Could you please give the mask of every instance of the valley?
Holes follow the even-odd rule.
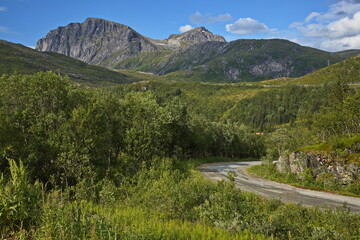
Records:
[[[88,18],[82,23],[72,23],[52,30],[38,42],[35,50],[22,45],[0,40],[0,239],[335,239],[358,239],[360,235],[360,88],[360,50],[330,52],[303,46],[283,39],[243,39],[227,42],[224,37],[212,33],[204,27],[197,27],[161,40],[156,40],[143,35],[126,25],[98,18]],[[251,174],[246,169],[255,159],[257,164]],[[348,196],[330,194],[322,191],[342,193]],[[274,180],[283,183],[276,183],[263,178]],[[316,192],[304,188],[320,190]]]

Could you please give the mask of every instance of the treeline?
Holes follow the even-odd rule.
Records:
[[[271,132],[272,131],[282,124],[293,123],[298,120],[306,118],[308,114],[312,114],[318,112],[321,106],[325,106],[328,104],[327,97],[330,87],[326,85],[321,87],[309,87],[292,85],[283,87],[271,89],[271,90],[262,92],[251,98],[245,99],[232,108],[228,114],[229,118],[233,121],[239,122],[257,129],[263,131]]]
[[[239,157],[259,157],[264,150],[259,138],[250,133],[247,128],[234,125],[211,122],[202,117],[189,113],[186,106],[175,99],[169,102],[160,103],[153,93],[149,92],[128,93],[121,97],[105,89],[85,90],[77,88],[67,80],[53,73],[39,73],[35,75],[23,76],[3,76],[0,80],[0,144],[1,151],[0,166],[2,170],[8,169],[8,158],[17,160],[21,159],[31,172],[32,179],[39,179],[43,182],[47,182],[64,187],[74,185],[89,176],[102,179],[105,175],[113,176],[132,175],[155,157],[176,157],[180,158],[189,157],[216,156]]]
[[[264,153],[263,138],[252,133],[244,125],[214,122],[189,110],[178,95],[165,100],[152,91],[120,92],[113,89],[86,90],[77,88],[66,79],[52,73],[41,73],[31,76],[1,76],[0,84],[0,238],[5,239],[269,239],[359,239],[360,216],[344,208],[334,211],[284,204],[276,200],[266,200],[253,194],[245,193],[235,189],[232,175],[229,183],[223,181],[216,184],[206,180],[194,168],[202,162],[230,160],[221,158],[208,158],[204,160],[186,160],[190,157],[223,156],[232,157],[259,157]]]
[[[151,82],[138,83],[114,88],[113,91],[120,95],[130,92],[141,92],[152,91],[160,101],[168,102],[175,98],[180,99],[188,108],[191,113],[195,113],[213,121],[222,122],[229,122],[246,125],[250,128],[267,132],[271,132],[275,130],[280,126],[286,124],[292,124],[299,120],[301,121],[308,118],[314,114],[319,112],[322,107],[326,107],[332,105],[332,92],[337,91],[338,85],[347,86],[347,84],[343,83],[330,82],[324,85],[312,86],[289,85],[279,86],[268,86],[241,84],[227,85],[196,83],[185,83],[173,82],[169,83],[156,81],[149,81]],[[348,87],[350,93],[355,91]]]

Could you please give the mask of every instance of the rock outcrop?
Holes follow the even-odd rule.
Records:
[[[337,180],[345,184],[354,181],[360,177],[360,166],[355,163],[347,163],[342,159],[332,156],[328,152],[322,151],[313,152],[309,151],[297,151],[284,158],[284,156],[280,157],[276,166],[277,170],[283,173],[292,173],[300,176],[305,173],[307,169],[310,169],[313,175],[316,179],[320,179],[324,180],[325,176],[332,179]]]
[[[181,34],[174,34],[170,35],[168,39],[164,40],[157,41],[158,43],[162,43],[172,48],[176,49],[181,47],[185,47],[200,43],[209,42],[226,42],[226,41],[223,36],[213,34],[203,27],[198,27],[200,28],[195,28]]]

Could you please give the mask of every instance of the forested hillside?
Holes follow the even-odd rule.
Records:
[[[1,76],[0,81],[0,170],[0,238],[7,239],[160,239],[166,238],[183,239],[264,239],[268,238],[289,239],[355,239],[359,237],[360,215],[350,213],[345,207],[334,211],[317,209],[282,203],[277,200],[267,200],[252,194],[243,192],[234,188],[233,176],[229,176],[230,182],[211,183],[205,180],[194,168],[202,162],[230,160],[223,157],[238,158],[273,158],[286,151],[317,141],[327,140],[337,136],[348,136],[359,132],[359,91],[341,82],[332,83],[322,87],[287,86],[270,88],[259,85],[225,85],[194,83],[177,83],[147,82],[100,89],[82,89],[75,86],[67,79],[51,72],[32,75]],[[266,135],[255,135],[255,129],[266,129]],[[262,123],[258,114],[268,115]]]
[[[47,71],[51,70],[60,72],[64,76],[68,76],[73,81],[83,86],[89,86],[94,87],[107,86],[134,82],[144,80],[138,76],[134,76],[134,74],[123,71],[121,73],[103,67],[87,64],[79,60],[74,59],[61,54],[50,52],[39,52],[30,48],[26,47],[22,45],[0,40],[0,75],[5,74],[11,75],[12,74],[33,74],[39,72]]]

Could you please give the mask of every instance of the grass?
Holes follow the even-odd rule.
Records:
[[[35,235],[35,239],[135,239],[218,239],[222,240],[229,239],[237,239],[241,240],[254,239],[266,239],[262,234],[253,234],[248,231],[239,231],[235,233],[216,227],[207,224],[174,219],[165,219],[155,214],[136,207],[127,206],[122,203],[118,203],[110,206],[103,206],[85,201],[68,203],[64,205],[54,202],[55,198],[50,203],[47,207],[40,229]]]

